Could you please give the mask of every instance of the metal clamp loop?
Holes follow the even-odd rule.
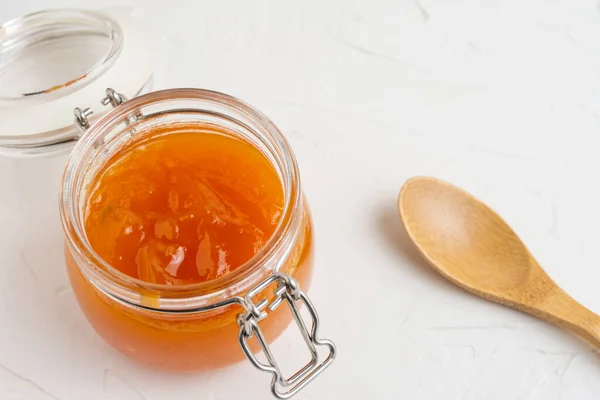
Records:
[[[74,110],[75,120],[75,124],[81,134],[85,133],[90,127],[89,117],[93,114],[93,110],[89,107],[82,109],[77,106]],[[111,88],[107,88],[105,92],[106,96],[101,100],[101,104],[106,106],[110,104],[113,108],[118,106],[124,103],[128,100],[127,97]]]
[[[298,282],[284,273],[275,273],[248,292],[244,298],[244,303],[247,313],[238,315],[238,323],[240,327],[239,336],[240,345],[247,357],[257,369],[273,374],[271,389],[274,396],[280,399],[287,399],[296,394],[332,363],[336,355],[336,347],[332,341],[318,338],[319,320],[316,310],[310,300],[300,289]],[[311,354],[311,360],[302,368],[289,378],[284,377],[267,343],[258,323],[268,315],[265,308],[273,311],[286,300]],[[263,299],[256,305],[252,298],[261,292],[274,282],[279,283],[274,292],[275,298],[269,305],[269,300]],[[248,345],[248,340],[255,335],[268,361],[268,365],[259,361]],[[304,303],[312,319],[312,328],[308,330],[296,304],[298,302]],[[317,346],[325,346],[328,350],[328,355],[320,364]]]
[[[101,100],[101,104],[106,106],[106,105],[110,104],[114,107],[116,107],[128,101],[127,97],[111,88],[107,88],[105,92],[106,93],[106,97]]]

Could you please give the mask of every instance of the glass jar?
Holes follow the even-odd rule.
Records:
[[[245,356],[259,369],[273,374],[271,389],[275,397],[284,398],[292,396],[331,363],[335,356],[335,347],[331,341],[318,339],[318,315],[304,291],[310,283],[313,265],[312,224],[307,204],[302,194],[297,164],[289,145],[274,124],[260,112],[242,101],[220,93],[196,89],[176,89],[153,92],[128,101],[121,95],[109,88],[105,104],[111,103],[114,108],[90,126],[85,113],[78,111],[78,124],[84,133],[71,154],[62,179],[60,201],[60,213],[66,237],[66,261],[69,277],[77,299],[88,320],[106,341],[131,358],[150,366],[178,370],[199,370],[217,368],[239,361]],[[219,125],[254,146],[268,158],[278,173],[284,193],[284,207],[281,218],[272,236],[258,253],[235,271],[211,281],[183,286],[172,286],[148,283],[125,275],[101,259],[91,247],[85,233],[83,217],[89,188],[98,172],[113,155],[158,127],[163,127],[179,123],[198,123]],[[269,348],[269,344],[292,322],[296,322],[313,357],[306,365],[289,379],[283,376]],[[266,365],[256,358],[255,353],[262,349],[267,359]],[[309,322],[299,312],[300,304],[308,309]],[[322,346],[328,353],[324,358],[316,349]],[[288,305],[291,312],[285,312],[282,302]]]

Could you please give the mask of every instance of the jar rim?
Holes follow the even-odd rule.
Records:
[[[229,304],[231,298],[236,296],[231,286],[250,287],[263,276],[265,267],[276,271],[282,264],[278,260],[282,254],[287,254],[291,248],[288,238],[295,235],[299,229],[302,210],[302,199],[297,162],[288,142],[273,122],[260,111],[247,103],[232,96],[211,90],[188,88],[181,88],[151,92],[128,101],[103,116],[90,127],[76,145],[67,162],[61,180],[59,204],[61,220],[67,239],[67,244],[80,269],[85,265],[84,273],[98,289],[127,304],[157,311],[172,311],[213,309],[221,304]],[[282,162],[280,176],[284,192],[284,204],[282,214],[274,231],[265,244],[257,253],[234,271],[210,281],[176,286],[146,282],[123,273],[101,258],[92,247],[85,232],[75,196],[88,194],[81,190],[81,174],[86,168],[85,158],[107,131],[135,113],[148,106],[169,102],[174,100],[200,100],[227,107],[230,111],[239,113],[262,129]]]

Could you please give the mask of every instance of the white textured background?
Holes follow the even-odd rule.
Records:
[[[518,313],[464,294],[431,272],[403,237],[395,208],[397,192],[406,177],[423,173],[450,180],[482,198],[509,221],[555,280],[589,308],[600,313],[600,35],[600,15],[596,1],[562,0],[232,1],[139,1],[126,2],[163,37],[169,49],[170,85],[211,88],[243,98],[268,114],[289,137],[300,162],[305,190],[313,210],[317,235],[317,270],[311,295],[323,319],[322,335],[337,342],[340,355],[332,368],[300,394],[297,399],[510,400],[595,400],[600,398],[600,361],[587,346],[555,328]],[[69,289],[62,261],[62,234],[57,213],[57,186],[64,159],[20,160],[0,158],[0,399],[5,400],[189,400],[268,399],[268,377],[246,363],[202,375],[172,375],[137,366],[102,342],[86,322]],[[4,0],[0,8],[1,21],[45,7],[44,0]],[[275,346],[299,363],[289,331]],[[52,7],[81,6],[81,1],[56,0]],[[96,0],[94,7],[115,4]]]

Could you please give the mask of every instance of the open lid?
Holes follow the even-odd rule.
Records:
[[[45,155],[70,151],[80,133],[73,123],[73,108],[96,105],[107,87],[118,87],[120,92],[129,98],[151,90],[155,63],[154,41],[149,30],[126,11],[93,11],[69,9],[44,11],[11,20],[0,27],[0,154],[16,156]]]

